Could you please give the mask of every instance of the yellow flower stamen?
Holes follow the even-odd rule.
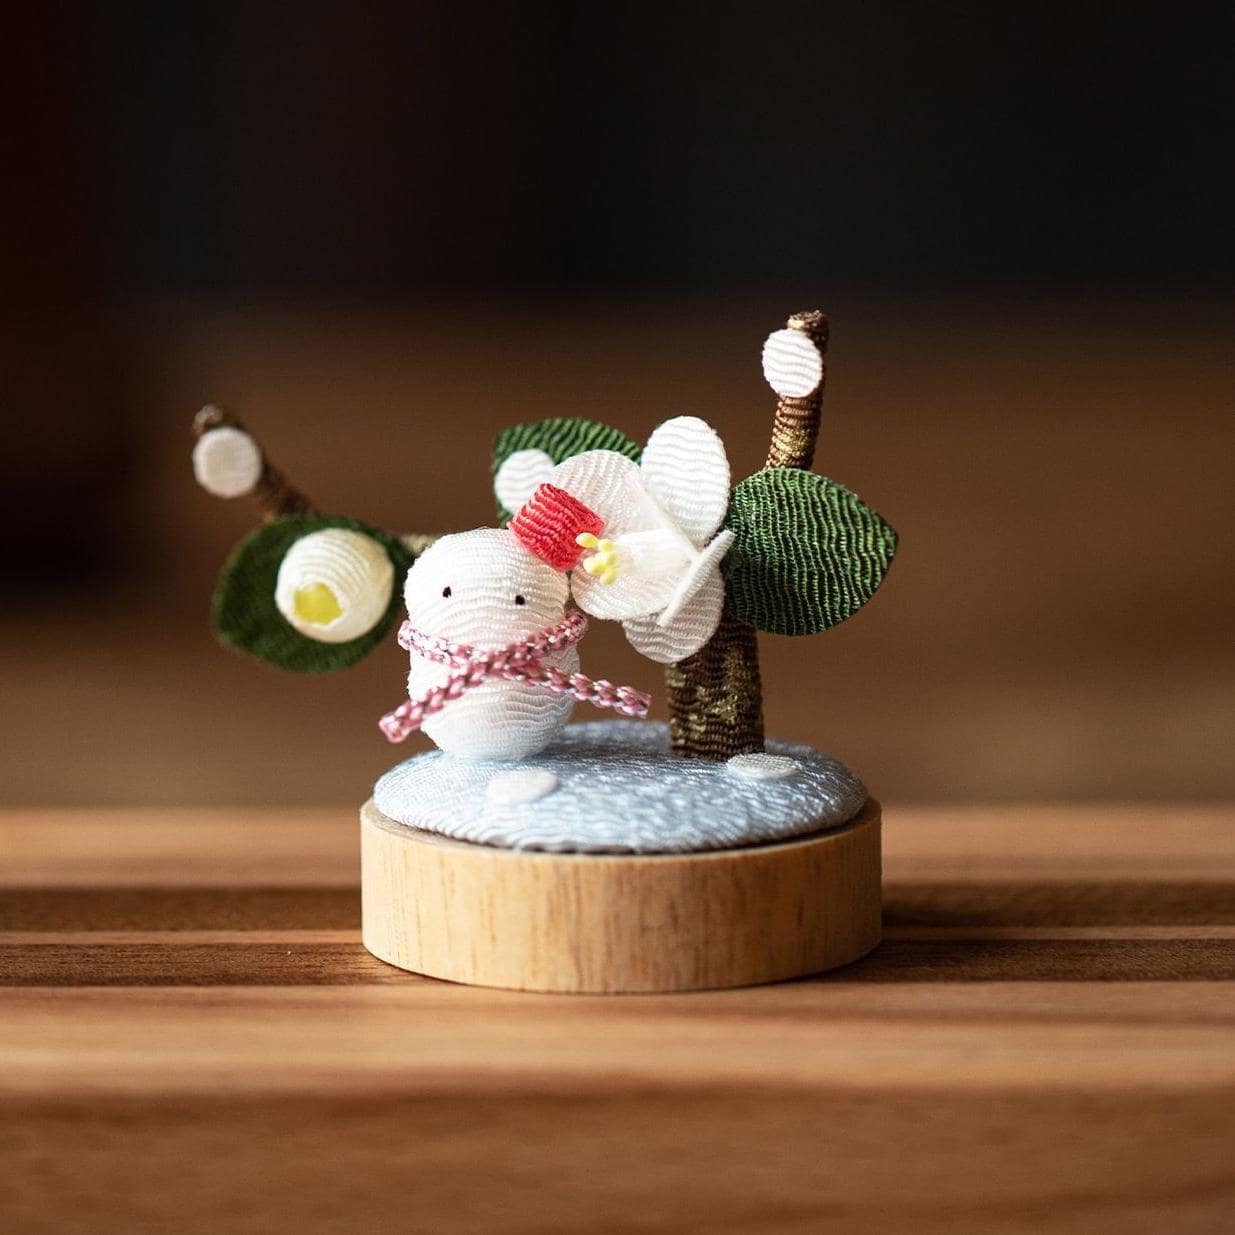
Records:
[[[610,539],[599,539],[591,533],[581,533],[575,540],[581,547],[594,549],[597,551],[583,559],[582,566],[586,573],[599,577],[600,583],[611,584],[621,575],[615,543]]]

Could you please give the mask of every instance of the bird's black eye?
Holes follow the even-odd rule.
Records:
[[[449,598],[452,593],[452,588],[448,585],[443,588],[442,594],[443,598]]]
[[[525,597],[521,594],[517,594],[514,599],[516,605],[521,606],[525,604]]]

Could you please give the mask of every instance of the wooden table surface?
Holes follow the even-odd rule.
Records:
[[[889,806],[885,815],[886,943],[868,959],[823,978],[749,990],[657,997],[536,996],[460,987],[404,974],[366,955],[359,942],[356,823],[351,811],[8,812],[0,827],[0,1231],[25,1232],[629,1232],[644,1235],[695,1232],[1228,1232],[1235,1228],[1235,808],[909,808]]]

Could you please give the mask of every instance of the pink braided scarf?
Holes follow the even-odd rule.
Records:
[[[580,612],[570,612],[560,622],[523,641],[512,643],[497,649],[479,649],[424,633],[405,620],[398,631],[398,644],[404,649],[453,668],[445,684],[416,699],[409,699],[381,718],[378,725],[391,743],[401,742],[423,724],[424,720],[473,687],[491,679],[521,681],[556,694],[569,694],[598,708],[611,708],[622,715],[640,718],[646,717],[652,697],[629,686],[617,686],[606,680],[593,680],[581,673],[567,675],[559,669],[543,665],[543,657],[576,645],[588,630],[587,618]]]

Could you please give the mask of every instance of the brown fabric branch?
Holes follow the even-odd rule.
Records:
[[[752,628],[723,615],[715,635],[694,656],[665,668],[665,680],[670,718],[670,748],[685,757],[722,761],[739,754],[762,751],[764,747],[762,696],[756,632]]]
[[[788,319],[787,328],[801,331],[809,337],[816,346],[823,361],[823,369],[818,387],[808,396],[801,398],[779,396],[774,418],[771,443],[765,466],[809,469],[812,465],[820,424],[823,393],[826,376],[826,352],[829,330],[828,319],[822,312],[816,310],[795,314]]]

